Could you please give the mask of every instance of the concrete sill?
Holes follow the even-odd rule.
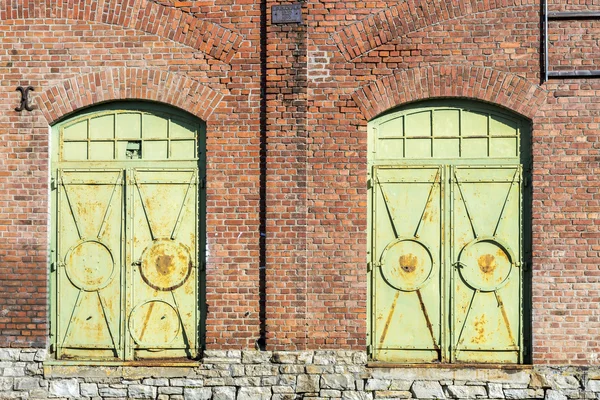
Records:
[[[491,363],[467,364],[431,363],[425,363],[421,364],[411,363],[393,363],[372,361],[367,363],[367,367],[372,368],[401,368],[420,369],[418,368],[427,369],[484,369],[507,370],[530,370],[534,368],[532,364],[499,364]]]
[[[50,360],[43,363],[44,378],[62,378],[77,377],[100,378],[115,378],[138,379],[154,376],[171,378],[193,376],[194,369],[202,364],[198,361],[187,361],[183,360],[173,361],[133,361],[129,362],[101,361],[74,361]]]

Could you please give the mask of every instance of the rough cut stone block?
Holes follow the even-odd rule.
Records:
[[[549,384],[552,389],[577,389],[581,388],[580,382],[575,376],[552,374],[547,376],[547,380]]]
[[[375,399],[408,399],[412,397],[412,395],[410,391],[378,391],[376,392],[375,393]]]
[[[283,374],[301,374],[305,373],[305,367],[302,365],[281,365],[279,371]]]
[[[595,392],[600,392],[600,380],[589,380],[587,384],[587,385],[586,389]]]
[[[33,362],[35,357],[36,352],[21,352],[19,358],[20,361],[29,362]]]
[[[247,364],[262,364],[268,362],[272,356],[272,352],[264,351],[242,351],[242,363]]]
[[[309,364],[313,363],[314,356],[314,352],[310,351],[301,351],[299,352],[298,353],[298,362],[302,364]]]
[[[227,357],[231,359],[241,359],[242,353],[242,351],[240,350],[227,350]]]
[[[487,395],[485,388],[481,386],[461,386],[451,385],[447,387],[447,388],[450,395],[455,398],[468,399],[473,399],[483,397]]]
[[[45,349],[38,349],[36,352],[34,357],[34,361],[39,362],[45,361],[45,360],[47,356],[47,350]]]
[[[81,395],[84,396],[91,397],[95,397],[99,396],[98,387],[96,383],[81,383],[80,385]]]
[[[278,372],[278,367],[271,365],[246,365],[246,375],[251,376],[263,376],[276,375]]]
[[[205,359],[206,358],[228,358],[227,355],[227,351],[225,350],[205,350],[203,355]]]
[[[272,386],[277,384],[278,377],[276,376],[266,376],[261,378],[261,385],[259,386]]]
[[[390,387],[391,382],[390,380],[378,379],[368,379],[366,385],[365,389],[368,391],[383,390],[388,390]]]
[[[327,374],[321,376],[321,387],[325,389],[348,390],[346,389],[355,390],[354,377],[349,374]]]
[[[307,365],[306,368],[306,373],[311,374],[320,374],[318,375],[325,374],[331,374],[335,372],[335,370],[333,366],[329,365],[330,366],[312,365]]]
[[[299,398],[294,394],[274,394],[271,399],[272,400],[299,400]]]
[[[210,400],[212,396],[212,392],[211,388],[185,388],[184,391],[184,398],[187,400]]]
[[[11,349],[3,348],[1,349],[0,350],[0,361],[15,361],[19,360],[20,354],[21,353],[19,349]]]
[[[183,388],[181,387],[171,387],[165,386],[167,387],[160,387],[159,386],[158,391],[160,394],[171,395],[178,395],[183,393]]]
[[[295,393],[295,389],[293,386],[279,385],[274,385],[272,386],[271,386],[273,393],[281,394],[286,393]]]
[[[314,393],[319,392],[320,388],[319,381],[320,381],[320,377],[316,375],[299,375],[297,378],[296,393]]]
[[[508,399],[531,399],[540,398],[540,397],[536,397],[536,391],[532,389],[506,389],[504,390],[505,398]],[[543,398],[542,394],[541,398]]]
[[[143,379],[142,384],[152,386],[158,386],[156,387],[163,386],[169,386],[169,380],[164,378],[155,379],[151,378],[146,378],[148,379]]]
[[[491,399],[502,399],[504,398],[504,394],[502,386],[502,384],[498,383],[488,383],[487,388],[488,386],[488,397]]]
[[[342,393],[342,399],[345,400],[371,400],[373,399],[373,395],[374,394],[370,393],[355,391],[347,391]]]
[[[271,389],[263,387],[244,387],[240,389],[238,395],[237,400],[271,400]]]
[[[194,379],[176,378],[170,380],[171,386],[195,387],[200,387],[204,386],[204,381],[201,379]]]
[[[120,388],[102,387],[104,388],[99,388],[99,392],[100,396],[105,397],[126,397],[127,395],[127,389],[125,388]]]
[[[242,377],[238,378],[234,378],[234,385],[237,386],[241,387],[248,386],[260,386],[260,378],[256,377]]]
[[[52,397],[80,398],[79,383],[77,379],[63,379],[59,380],[51,381],[49,390]],[[111,396],[114,397],[120,397],[118,396]],[[126,392],[122,395],[126,395]]]
[[[0,393],[2,392],[9,391],[13,388],[13,384],[14,378],[4,377],[0,377]]]
[[[280,352],[275,352],[273,353],[271,358],[271,362],[281,364],[293,364],[297,363],[298,359],[298,354],[295,352],[289,352],[284,351]]]
[[[330,351],[317,351],[316,353],[315,351],[313,363],[317,365],[331,365],[336,364],[336,360],[337,358],[335,353]]]
[[[553,390],[548,390],[546,391],[545,400],[567,400],[567,396],[560,392],[561,391]]]
[[[130,385],[128,388],[128,394],[130,398],[141,399],[155,399],[157,392],[157,388],[152,386],[142,385]]]
[[[236,365],[235,364],[230,366],[231,376],[235,377],[244,376],[245,374],[245,368],[242,364]]]
[[[4,368],[3,376],[8,377],[10,376],[15,377],[21,377],[25,376],[25,371],[24,367],[7,367],[9,368]]]
[[[25,378],[21,378],[16,380],[14,386],[15,390],[31,390],[40,388],[40,378],[36,378],[26,377]]]
[[[417,381],[412,385],[411,391],[416,398],[423,399],[445,399],[445,395],[443,394],[441,386],[439,382],[431,381],[421,382],[423,381]]]
[[[367,353],[361,351],[359,352],[354,353],[353,358],[353,363],[359,365],[363,365],[367,364],[368,358]]]
[[[209,379],[204,379],[204,386],[225,386],[225,379],[223,378],[207,378]]]
[[[392,380],[389,389],[395,391],[409,391],[413,383],[413,381],[399,380]]]
[[[213,389],[213,400],[235,400],[236,396],[236,388],[234,387],[216,387],[214,388]]]
[[[0,395],[0,399],[4,400],[13,399],[17,399],[22,400],[28,398],[26,392],[18,391],[17,392],[13,391],[9,391],[7,392],[2,392]]]
[[[288,375],[280,375],[277,380],[277,384],[280,385],[295,385],[296,383],[296,376],[287,374]]]
[[[340,398],[342,392],[338,390],[324,389],[319,392],[320,397],[329,398]]]

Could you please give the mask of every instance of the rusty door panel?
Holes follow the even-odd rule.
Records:
[[[56,263],[57,275],[57,354],[58,358],[112,359],[121,357],[123,345],[121,319],[121,287],[122,279],[121,268],[123,252],[122,244],[123,230],[122,212],[123,194],[123,170],[63,170],[58,172],[57,227],[58,231]]]
[[[197,194],[198,174],[197,169],[160,170],[152,169],[133,169],[128,176],[131,189],[129,199],[132,205],[128,218],[131,222],[128,229],[130,239],[127,244],[131,257],[131,269],[128,275],[130,293],[128,299],[127,329],[129,334],[129,357],[137,359],[175,357],[194,357],[197,344],[197,256]]]
[[[459,362],[491,362],[516,363],[521,361],[521,309],[522,305],[521,282],[521,170],[520,166],[493,167],[453,167],[451,180],[452,222],[452,254],[453,275],[452,330],[452,360]]]
[[[372,331],[371,336],[376,359],[383,361],[392,361],[400,359],[410,362],[420,362],[439,361],[441,357],[441,278],[440,274],[442,233],[441,224],[443,211],[441,185],[443,169],[439,167],[388,168],[380,167],[374,169],[373,208],[373,226],[377,227],[373,232],[373,252]]]

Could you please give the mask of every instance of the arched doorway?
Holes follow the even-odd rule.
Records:
[[[198,348],[200,262],[204,245],[203,181],[205,160],[204,147],[205,126],[203,122],[191,115],[165,105],[139,102],[118,102],[87,109],[55,125],[52,130],[52,220],[51,285],[52,305],[51,324],[53,350],[57,359],[110,360],[133,360],[157,358],[196,357]]]
[[[529,221],[524,221],[524,198],[526,179],[530,172],[529,147],[530,121],[505,110],[478,102],[454,99],[420,102],[385,114],[369,122],[369,327],[370,356],[375,360],[389,362],[469,362],[522,363],[524,358],[523,316],[524,312],[524,271]]]

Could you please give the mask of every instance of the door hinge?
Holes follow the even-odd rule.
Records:
[[[370,272],[371,272],[373,268],[376,268],[381,266],[381,263],[379,262],[368,262],[367,265],[367,271]]]
[[[367,181],[367,189],[371,189],[373,186],[373,182],[372,178],[369,178]]]
[[[523,177],[523,187],[528,187],[529,183],[529,178],[527,177]]]
[[[51,190],[55,190],[57,189],[57,185],[56,180],[55,178],[52,178],[50,184]]]
[[[199,182],[199,185],[201,189],[204,189],[206,186],[206,177],[202,177]]]
[[[373,353],[372,349],[373,349],[371,344],[370,344],[368,345],[367,346],[367,353],[370,357]]]

